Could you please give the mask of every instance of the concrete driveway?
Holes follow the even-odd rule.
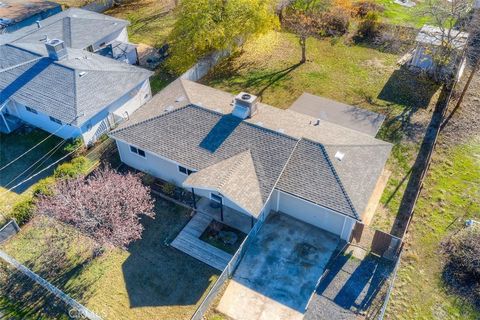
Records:
[[[332,254],[339,243],[339,237],[333,234],[300,221],[284,214],[276,214],[272,213],[245,255],[227,288],[217,308],[221,312],[236,320],[274,319],[302,319],[309,299]]]

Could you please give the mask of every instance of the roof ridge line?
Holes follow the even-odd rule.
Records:
[[[347,201],[353,212],[358,219],[361,219],[351,200],[349,195],[348,194],[341,181],[340,177],[336,171],[336,170],[326,150],[325,149],[324,145],[320,144],[321,149],[333,173],[335,178],[347,200]]]
[[[34,62],[38,61],[46,57],[41,56],[34,59],[29,60],[4,69],[0,69],[0,73],[3,72],[9,71],[14,69],[31,63]]]
[[[230,168],[226,174],[226,175],[225,179],[221,182],[219,184],[220,187],[224,187],[225,184],[230,180],[234,170],[237,169],[238,169],[239,165],[245,163],[246,159],[242,158],[239,162],[237,162],[232,166]],[[247,152],[250,154],[250,149],[246,149],[248,150],[241,151],[236,154],[233,156],[224,160],[229,160],[235,157],[239,156],[244,153]]]

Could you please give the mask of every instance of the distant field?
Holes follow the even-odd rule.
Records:
[[[426,5],[425,0],[415,1],[418,4],[416,6],[409,8],[395,3],[394,0],[375,0],[375,2],[384,6],[385,10],[381,15],[384,22],[389,23],[401,25],[406,25],[415,27],[419,28],[425,24],[430,22],[431,19],[422,13]]]

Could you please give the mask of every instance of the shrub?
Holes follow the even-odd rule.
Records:
[[[380,13],[384,11],[386,9],[381,5],[371,1],[360,1],[355,3],[353,11],[355,16],[362,18],[365,18],[369,12],[375,12]]]
[[[378,34],[380,27],[380,21],[378,13],[374,12],[375,11],[370,11],[359,24],[357,34],[362,38],[373,38]]]
[[[32,187],[34,197],[35,196],[43,195],[47,196],[50,196],[54,194],[54,190],[55,180],[53,177],[48,177],[41,180],[36,184]]]
[[[70,139],[64,148],[64,151],[67,153],[73,152],[72,157],[77,157],[81,156],[85,153],[86,149],[86,147],[82,139],[83,138],[76,138],[74,139]]]
[[[84,157],[78,157],[69,162],[65,163],[57,167],[54,172],[54,178],[73,178],[78,177],[86,173],[87,168],[88,170],[89,160]]]
[[[340,36],[346,33],[348,30],[350,22],[350,16],[349,12],[339,7],[337,7],[327,12],[323,13],[321,18],[322,24],[320,33],[324,36]]]
[[[146,185],[153,185],[154,181],[155,183],[156,178],[149,174],[143,174],[141,178],[142,182]]]
[[[442,244],[442,251],[446,261],[443,273],[443,277],[445,281],[455,292],[464,296],[475,303],[477,307],[480,307],[480,225],[475,225],[463,229]]]
[[[21,201],[15,204],[10,214],[10,217],[16,220],[19,226],[23,225],[29,221],[33,216],[35,210],[35,206],[33,200],[30,198]]]
[[[161,188],[163,193],[167,195],[173,197],[175,193],[176,187],[174,184],[167,182],[165,182],[162,186]]]

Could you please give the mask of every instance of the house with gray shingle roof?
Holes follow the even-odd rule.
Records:
[[[108,56],[112,58],[132,64],[136,64],[138,59],[135,45],[129,43],[127,29],[129,21],[90,11],[76,8],[72,8],[56,14],[29,26],[12,33],[0,36],[0,44],[10,43],[13,44],[37,44],[48,39],[57,39],[62,40],[67,48],[80,49]]]
[[[152,72],[109,57],[94,53],[89,48],[106,39],[115,39],[126,32],[126,21],[78,9],[66,11],[43,21],[40,28],[23,30],[7,43],[0,45],[0,132],[9,133],[24,122],[42,129],[65,139],[82,137],[86,145],[94,143],[99,137],[126,119],[151,98],[149,78]]]
[[[333,233],[348,241],[357,221],[368,219],[378,202],[378,197],[372,196],[378,191],[385,164],[391,151],[391,144],[377,139],[371,134],[352,128],[352,123],[347,127],[288,109],[282,110],[259,102],[251,95],[242,93],[237,96],[183,79],[178,79],[169,85],[109,135],[115,139],[122,161],[130,166],[182,187],[227,209],[249,218],[253,221],[264,218],[270,211],[278,211]]]
[[[21,120],[65,139],[82,136],[86,144],[94,143],[99,137],[131,114],[151,97],[149,79],[151,72],[134,66],[82,50],[62,47],[63,43],[59,41],[40,44],[8,44],[0,46],[0,130],[7,133],[13,131]],[[53,49],[53,54],[48,52],[47,48]],[[54,49],[54,45],[62,48]]]

